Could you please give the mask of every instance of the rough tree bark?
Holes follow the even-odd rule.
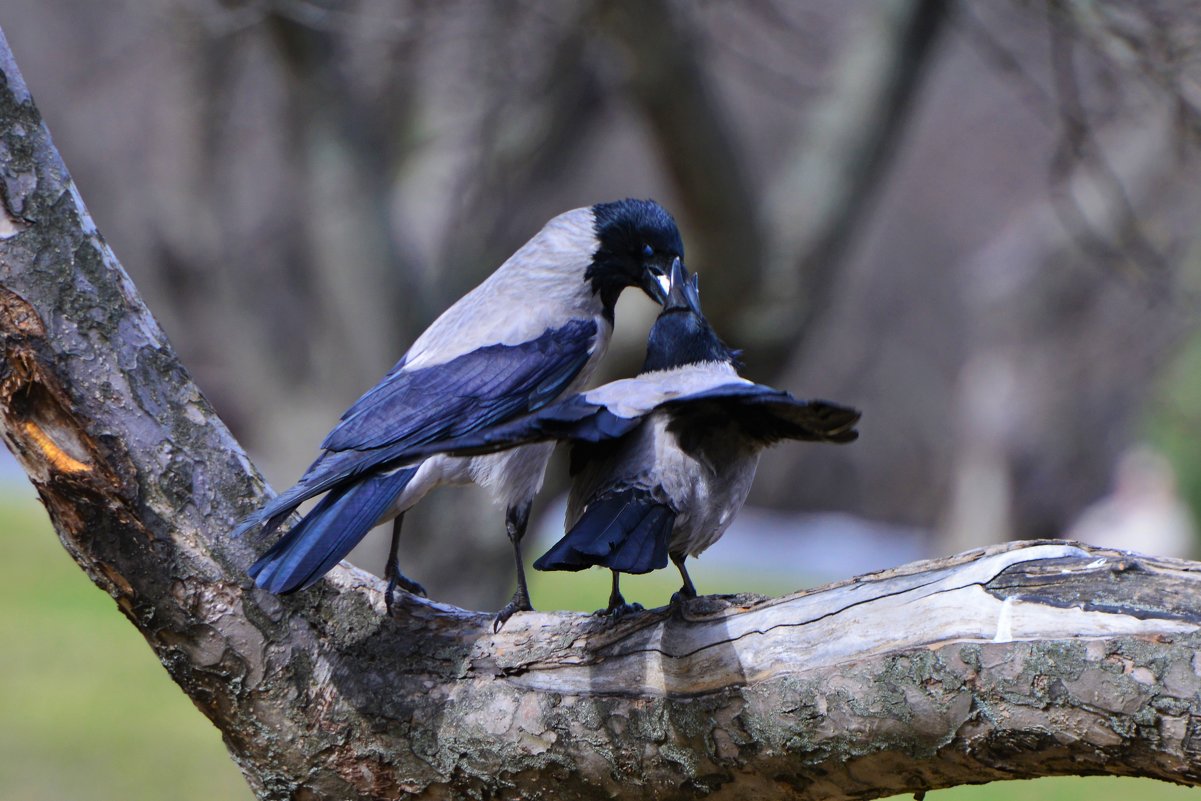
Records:
[[[393,619],[384,616],[379,579],[342,567],[311,591],[281,599],[251,588],[243,575],[251,550],[224,536],[232,521],[264,498],[265,489],[243,453],[189,378],[86,213],[0,35],[0,412],[5,440],[29,473],[67,550],[140,631],[177,683],[222,732],[231,754],[260,798],[339,799],[486,797],[624,798],[863,798],[1006,778],[1109,772],[1201,785],[1200,567],[1053,542],[1019,544],[894,570],[779,599],[744,596],[699,599],[680,613],[655,610],[611,623],[580,614],[519,614],[496,636],[488,616],[418,599],[406,599]]]

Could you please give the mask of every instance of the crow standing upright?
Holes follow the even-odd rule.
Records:
[[[737,354],[722,342],[701,312],[695,278],[688,279],[681,264],[672,267],[670,289],[662,311],[651,330],[644,367],[638,377],[616,381],[566,399],[514,421],[443,442],[439,446],[456,453],[480,453],[546,439],[571,440],[572,487],[569,495],[565,536],[533,564],[540,570],[576,570],[599,565],[614,571],[608,612],[619,613],[628,608],[619,590],[619,573],[646,573],[674,561],[684,580],[678,598],[694,597],[697,592],[684,566],[685,557],[697,555],[720,538],[744,503],[752,483],[761,450],[783,439],[844,443],[856,440],[859,411],[828,402],[798,400],[786,392],[745,380],[737,374]]]
[[[422,460],[404,459],[405,452],[485,429],[541,408],[583,385],[605,351],[612,331],[615,302],[626,287],[638,287],[658,303],[664,302],[668,269],[683,256],[683,245],[673,218],[654,201],[630,199],[569,211],[552,219],[488,278],[444,312],[417,340],[390,372],[350,408],[321,444],[323,452],[297,483],[240,524],[235,535],[261,525],[264,536],[273,533],[303,501],[324,493],[324,497],[248,570],[259,586],[280,594],[310,586],[345,556],[373,526],[394,518],[391,548],[386,570],[389,608],[397,586],[424,595],[424,589],[399,571],[397,552],[403,514],[436,485],[474,482],[486,488],[506,509],[506,526],[517,564],[517,588],[510,602],[495,616],[497,629],[517,610],[530,610],[520,548],[533,497],[540,488],[553,443],[532,444],[492,455],[465,457],[438,455]]]

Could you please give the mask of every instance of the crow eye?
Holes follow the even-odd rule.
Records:
[[[654,255],[654,249],[648,244],[643,246],[642,251],[643,256],[648,258]]]

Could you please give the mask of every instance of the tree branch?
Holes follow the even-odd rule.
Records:
[[[493,636],[489,616],[410,597],[386,618],[379,579],[341,567],[312,590],[284,599],[253,589],[244,577],[250,549],[226,536],[231,521],[263,499],[263,483],[186,373],[88,216],[46,132],[0,34],[0,409],[4,438],[30,475],[66,548],[146,638],[174,679],[217,727],[258,797],[320,799],[423,797],[667,798],[693,796],[823,799],[866,798],[1000,778],[1114,772],[1201,785],[1201,671],[1194,658],[1201,641],[1201,577],[1195,564],[1130,556],[1057,542],[1020,544],[919,564],[773,600],[747,596],[699,599],[677,613],[657,609],[617,623],[578,614],[523,614]]]

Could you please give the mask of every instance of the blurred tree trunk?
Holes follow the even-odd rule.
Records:
[[[778,383],[860,403],[870,419],[854,464],[842,453],[829,456],[797,448],[765,454],[754,495],[758,502],[852,509],[867,517],[942,529],[930,546],[938,554],[1009,537],[1060,536],[1084,507],[1106,492],[1117,456],[1139,439],[1161,370],[1185,335],[1197,329],[1193,295],[1182,279],[1194,264],[1201,201],[1194,141],[1198,118],[1179,56],[1201,18],[1179,19],[1131,8],[1128,15],[1102,4],[1064,2],[1027,8],[1001,4],[959,4],[938,62],[913,136],[898,155],[884,224],[865,226],[860,256],[848,261],[830,311],[792,357]],[[1084,29],[1068,11],[1092,19],[1091,10],[1116,26],[1098,47],[1085,47]],[[981,114],[985,101],[997,107],[997,85],[1013,91],[1004,114]],[[986,140],[992,130],[1021,156],[996,157]],[[809,475],[802,499],[790,478]],[[1146,45],[1131,49],[1113,41],[1124,36]],[[1104,46],[1116,47],[1123,60],[1105,55]]]
[[[705,67],[705,46],[681,6],[668,0],[623,0],[598,4],[598,18],[604,32],[628,58],[624,86],[646,124],[675,190],[688,243],[686,258],[689,268],[704,275],[705,311],[718,330],[729,330],[735,316],[751,296],[764,262],[764,236],[752,183],[745,169],[745,156],[736,135],[737,123],[715,94]]]
[[[958,377],[954,396],[956,419],[951,498],[942,528],[940,548],[960,549],[1022,536],[1061,536],[1077,513],[1105,492],[1118,459],[1137,437],[1147,397],[1167,355],[1197,323],[1191,304],[1181,302],[1179,266],[1166,265],[1124,245],[1142,234],[1127,205],[1134,202],[1148,218],[1163,220],[1184,213],[1181,223],[1195,226],[1196,204],[1189,201],[1193,186],[1178,181],[1179,167],[1171,153],[1174,113],[1164,108],[1100,134],[1107,147],[1067,168],[1053,198],[1032,205],[1007,222],[964,268],[965,298],[972,319],[971,356]],[[1161,226],[1154,247],[1169,244]]]
[[[302,242],[316,296],[323,298],[323,326],[330,332],[314,372],[336,379],[376,374],[391,364],[421,329],[417,312],[423,293],[414,271],[402,265],[390,217],[395,133],[379,123],[384,115],[369,107],[345,74],[347,57],[330,31],[274,13],[266,21],[286,79],[291,154],[301,177],[296,216],[304,223],[295,234]],[[411,108],[411,99],[394,94],[387,99],[390,113]]]
[[[829,311],[840,290],[847,252],[860,234],[901,139],[953,7],[947,0],[888,0],[874,6],[862,31],[843,47],[830,90],[812,113],[813,122],[795,144],[778,175],[769,183],[768,229],[776,238],[768,267],[759,283],[755,311],[740,320],[750,344],[777,354],[769,363],[777,366],[803,348],[821,315]]]
[[[359,799],[425,797],[679,798],[718,792],[730,797],[825,799],[868,798],[993,779],[1116,772],[1199,785],[1196,735],[1201,713],[1201,679],[1193,663],[1201,643],[1200,566],[1055,543],[1028,544],[915,565],[776,600],[745,596],[697,599],[681,609],[634,614],[618,622],[577,614],[522,614],[493,636],[488,616],[405,596],[395,618],[384,617],[380,580],[341,566],[311,590],[284,599],[254,589],[244,577],[250,548],[223,535],[237,516],[264,500],[263,483],[187,374],[85,210],[0,34],[0,345],[0,415],[5,440],[30,475],[68,552],[139,630],[178,684],[223,734],[227,746],[260,799]]]

